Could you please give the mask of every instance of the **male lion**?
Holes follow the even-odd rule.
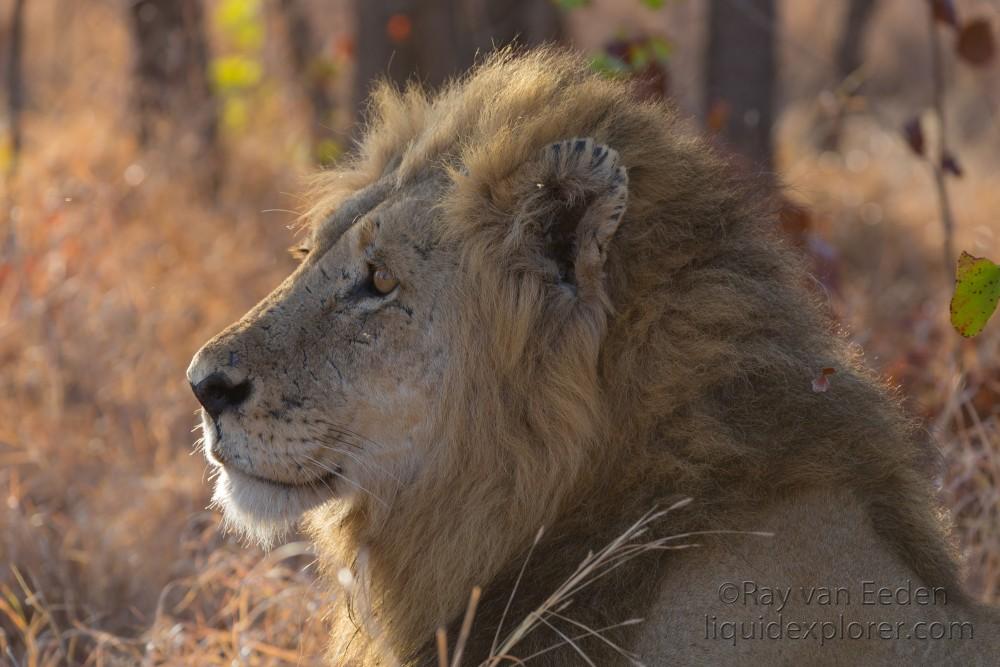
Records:
[[[229,523],[266,543],[305,517],[328,575],[355,582],[335,618],[330,658],[334,664],[437,664],[434,630],[443,624],[454,641],[473,587],[483,586],[462,663],[475,665],[511,645],[509,633],[527,619],[532,626],[511,652],[550,665],[627,663],[626,650],[648,665],[807,661],[834,664],[921,662],[968,664],[996,660],[997,621],[962,594],[931,486],[932,445],[891,394],[855,357],[817,304],[798,261],[777,238],[767,193],[736,176],[709,146],[686,131],[666,104],[635,102],[625,84],[596,76],[575,56],[543,50],[521,55],[502,53],[433,98],[416,88],[375,90],[369,127],[354,161],[321,177],[301,264],[268,298],[198,351],[187,374],[204,409],[206,453],[217,470],[216,499]],[[575,572],[580,562],[624,533],[653,508],[667,508],[685,497],[694,500],[655,519],[637,540],[626,540],[590,574]],[[529,615],[574,574],[584,578],[543,614]],[[810,383],[826,367],[837,369],[828,392],[816,393]],[[693,530],[702,533],[673,541],[662,538]]]

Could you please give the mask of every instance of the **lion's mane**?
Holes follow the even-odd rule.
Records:
[[[352,563],[366,586],[383,641],[403,659],[421,663],[433,656],[433,628],[460,621],[472,584],[485,586],[468,657],[483,657],[533,538],[543,524],[547,532],[532,556],[505,626],[525,615],[567,577],[589,551],[598,549],[647,511],[689,496],[694,502],[656,527],[651,536],[708,528],[752,528],[757,509],[810,488],[848,489],[864,502],[877,533],[929,585],[956,587],[954,562],[938,522],[930,471],[935,451],[926,433],[904,413],[894,392],[867,370],[831,321],[797,256],[777,237],[772,194],[764,179],[741,177],[717,152],[688,129],[667,104],[635,101],[626,83],[597,76],[583,59],[552,49],[521,54],[501,52],[434,97],[413,85],[402,92],[383,84],[373,94],[369,125],[355,161],[317,179],[319,218],[351,191],[392,172],[401,182],[422,170],[440,169],[452,180],[441,206],[441,242],[458,244],[465,278],[463,305],[451,317],[456,351],[435,422],[434,474],[397,492],[388,508],[364,500],[346,514],[316,513],[310,527],[329,564]],[[525,215],[518,171],[546,144],[572,137],[589,137],[616,150],[629,173],[629,207],[607,253],[605,310],[601,316],[581,316],[544,298],[543,280],[525,256],[524,242],[507,234],[513,216]],[[576,618],[594,628],[643,615],[671,554],[660,552],[638,558],[574,597]],[[600,641],[580,642],[600,665],[620,659]],[[813,392],[810,383],[825,366],[837,369],[829,392]],[[346,621],[336,660],[363,643]],[[541,631],[524,640],[527,653],[554,642]],[[548,656],[572,665],[580,658],[570,650]],[[611,636],[627,643],[628,627]]]

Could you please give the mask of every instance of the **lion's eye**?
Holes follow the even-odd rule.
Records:
[[[377,293],[384,296],[389,294],[398,286],[399,282],[393,273],[389,269],[382,267],[377,267],[372,274],[372,286]]]

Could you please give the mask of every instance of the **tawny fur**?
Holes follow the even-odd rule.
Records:
[[[311,237],[318,247],[349,227],[357,197],[373,200],[424,182],[437,195],[411,211],[433,219],[426,243],[442,249],[452,265],[431,267],[449,280],[434,311],[447,358],[443,377],[410,421],[421,429],[411,444],[420,461],[400,479],[368,479],[370,494],[323,506],[306,517],[330,579],[343,564],[353,568],[359,595],[342,597],[333,613],[333,664],[376,664],[383,648],[407,664],[437,664],[432,633],[442,624],[454,638],[473,585],[485,588],[466,657],[471,665],[485,658],[532,539],[545,526],[503,627],[510,630],[570,575],[588,552],[599,549],[648,511],[690,496],[694,502],[654,526],[647,539],[692,530],[753,527],[762,510],[810,493],[834,491],[859,500],[880,541],[927,585],[947,587],[955,601],[961,594],[931,481],[935,451],[926,434],[901,408],[898,397],[865,367],[830,320],[798,259],[779,239],[768,188],[738,175],[713,149],[683,126],[668,104],[636,102],[625,83],[600,78],[579,58],[550,49],[523,54],[500,53],[434,97],[413,86],[402,93],[385,84],[374,91],[369,125],[355,160],[317,178]],[[549,144],[583,136],[614,150],[628,174],[628,205],[620,225],[607,227],[568,287],[556,273],[540,229],[568,202],[587,200],[587,183],[563,180],[556,202],[537,156]],[[264,303],[203,351],[200,364],[229,359],[234,341],[264,340],[265,358],[278,365],[297,334],[295,316],[319,302],[314,258]],[[594,629],[648,614],[675,555],[660,550],[636,559],[575,596],[568,615]],[[557,642],[560,636],[543,626],[516,647],[521,657]],[[622,657],[592,638],[579,643],[598,665],[616,664]],[[545,664],[579,664],[579,654],[568,648],[546,653]],[[811,382],[826,366],[836,369],[830,392],[812,392]],[[634,624],[607,634],[626,648],[636,639]],[[261,331],[283,324],[287,340]],[[300,283],[313,288],[289,305]],[[305,348],[334,345],[317,336]]]
[[[322,512],[312,517],[311,531],[332,562],[350,561],[361,545],[370,553],[369,582],[388,643],[404,661],[434,655],[429,643],[435,625],[459,619],[473,584],[486,586],[471,655],[481,658],[531,539],[543,524],[549,535],[535,552],[513,614],[524,615],[584,558],[652,507],[690,496],[696,501],[659,529],[661,534],[724,526],[753,527],[754,508],[809,488],[847,488],[864,500],[878,534],[928,583],[958,591],[954,562],[942,533],[930,473],[935,451],[924,431],[900,408],[897,396],[864,367],[826,316],[796,256],[776,237],[773,205],[759,182],[739,179],[716,152],[684,128],[668,105],[636,102],[624,84],[597,77],[577,58],[541,50],[525,56],[499,55],[434,98],[413,87],[401,93],[382,85],[373,96],[371,123],[356,163],[319,181],[320,213],[331,209],[344,182],[352,189],[394,167],[401,183],[420,170],[446,168],[454,183],[442,202],[442,237],[460,245],[466,282],[461,312],[453,313],[462,356],[452,362],[436,424],[438,449],[433,480],[401,492],[390,513],[366,502],[333,523]],[[628,211],[609,248],[606,272],[607,317],[574,318],[542,296],[546,286],[506,234],[532,182],[519,171],[546,143],[580,135],[617,149],[630,178]],[[669,568],[669,555],[649,555],[574,601],[575,618],[593,627],[644,615],[658,568]],[[837,369],[831,392],[814,393],[809,384],[825,366]],[[600,665],[617,658],[596,641],[582,643]],[[554,641],[542,630],[523,645],[524,654]],[[575,663],[579,657],[569,650],[547,659]]]

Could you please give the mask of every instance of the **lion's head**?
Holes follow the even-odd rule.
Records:
[[[310,531],[331,561],[351,563],[361,547],[368,549],[366,583],[376,591],[375,610],[399,655],[412,654],[438,625],[456,618],[472,585],[512,573],[540,526],[554,526],[551,562],[563,565],[664,499],[694,495],[704,506],[745,511],[797,485],[836,484],[854,488],[868,500],[878,530],[898,535],[900,553],[923,553],[923,571],[948,572],[949,561],[919,529],[935,535],[926,511],[931,491],[922,467],[926,443],[831,329],[805,285],[805,273],[776,237],[768,198],[686,130],[666,105],[636,102],[624,84],[599,77],[580,59],[544,49],[521,57],[503,53],[437,96],[378,87],[367,132],[354,161],[319,177],[300,267],[250,313],[206,344],[193,360],[187,375],[204,407],[205,449],[218,474],[216,497],[230,522],[266,542],[308,512]],[[836,392],[814,394],[809,382],[825,366],[837,368]]]
[[[612,239],[626,209],[628,176],[616,150],[595,138],[571,136],[570,128],[536,128],[519,138],[515,128],[479,128],[476,116],[442,118],[448,132],[396,137],[397,145],[369,144],[352,171],[327,177],[340,192],[327,195],[306,239],[295,251],[302,258],[298,270],[252,311],[206,344],[193,359],[187,375],[203,408],[205,452],[218,471],[216,498],[231,523],[264,541],[293,524],[303,512],[333,498],[361,498],[385,505],[414,485],[452,484],[455,471],[474,477],[492,474],[523,485],[511,466],[572,477],[581,435],[589,439],[599,425],[596,391],[597,358],[610,304],[604,285],[604,265]],[[385,89],[383,104],[412,105],[381,109],[380,122],[391,112],[431,118],[445,111],[419,97],[396,99]],[[548,453],[525,457],[503,452],[527,442],[550,442]],[[524,99],[525,113],[552,91],[537,90]],[[478,146],[461,140],[479,133]],[[538,413],[527,422],[520,413]],[[377,129],[373,141],[385,141]]]
[[[367,494],[385,503],[391,484],[404,484],[419,473],[432,412],[443,379],[448,355],[445,311],[456,298],[454,255],[438,247],[434,222],[445,181],[436,173],[399,187],[387,176],[356,191],[314,227],[306,242],[295,250],[302,256],[301,265],[281,286],[243,318],[206,344],[191,363],[188,377],[203,407],[205,451],[218,470],[216,497],[232,523],[264,541],[293,524],[304,511],[332,498]]]

